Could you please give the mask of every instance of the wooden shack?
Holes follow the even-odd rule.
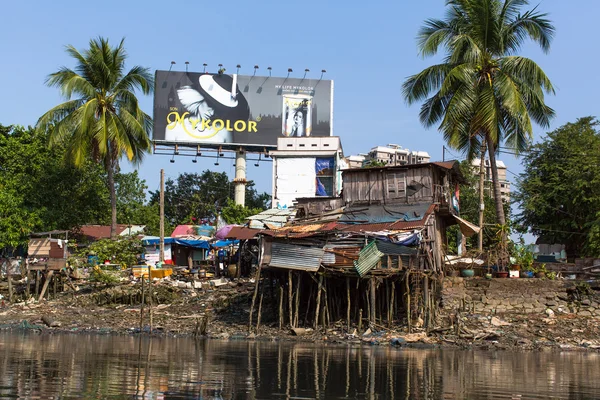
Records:
[[[279,305],[279,327],[287,322],[292,328],[309,323],[315,328],[329,325],[331,321],[346,319],[348,331],[353,323],[360,329],[362,324],[391,326],[402,321],[410,327],[414,320],[430,327],[435,317],[435,295],[439,290],[437,283],[443,274],[443,260],[447,227],[458,223],[467,235],[473,234],[477,228],[458,217],[459,203],[458,183],[464,180],[457,161],[398,166],[380,167],[343,170],[343,195],[339,198],[299,199],[295,218],[283,227],[261,232],[261,246],[258,274],[250,320],[252,326],[253,311],[257,300],[259,313],[257,321],[259,327],[265,281],[271,283],[270,299],[275,297],[273,282],[277,282]],[[305,317],[302,325],[299,314]]]

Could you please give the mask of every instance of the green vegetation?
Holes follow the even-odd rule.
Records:
[[[137,261],[137,257],[143,252],[143,247],[140,240],[132,238],[119,239],[121,240],[103,239],[91,244],[88,247],[80,249],[76,256],[81,257],[87,257],[88,254],[94,254],[98,256],[99,263],[103,263],[105,260],[109,260],[113,264],[118,264],[124,266],[128,266],[135,265]]]
[[[467,154],[469,160],[483,152],[487,148],[492,168],[497,223],[503,227],[506,223],[495,159],[499,147],[503,145],[519,153],[528,148],[532,137],[532,121],[546,128],[555,112],[545,104],[544,93],[555,93],[552,84],[541,68],[530,59],[516,55],[527,39],[531,39],[545,51],[549,50],[554,28],[544,15],[536,10],[522,11],[523,6],[528,4],[528,0],[447,0],[447,15],[444,20],[428,19],[418,33],[418,46],[423,57],[435,56],[440,49],[447,54],[440,64],[430,66],[419,73],[408,78],[403,87],[404,95],[409,104],[424,101],[420,114],[421,123],[428,127],[437,125],[449,146]]]
[[[533,233],[542,236],[550,242],[565,244],[568,256],[600,256],[600,167],[600,134],[598,130],[599,123],[594,117],[579,118],[575,123],[568,123],[549,133],[544,141],[532,147],[531,151],[526,154],[523,160],[525,170],[519,180],[519,190],[514,197],[521,205],[522,211],[518,218],[519,223],[530,228]]]
[[[175,180],[168,178],[165,183],[165,222],[172,226],[180,224],[198,224],[203,221],[210,222],[215,221],[219,212],[223,212],[223,218],[229,223],[242,223],[246,217],[268,208],[271,197],[266,193],[259,194],[256,190],[252,181],[248,182],[246,189],[246,208],[232,206],[231,200],[234,196],[234,184],[229,179],[226,173],[221,173],[205,170],[201,174],[193,173],[182,173]],[[159,191],[151,192],[150,205],[159,204]]]
[[[153,78],[149,69],[135,66],[125,73],[125,62],[127,57],[123,39],[117,47],[111,47],[107,39],[99,38],[90,41],[89,48],[81,52],[69,45],[66,51],[77,63],[74,69],[63,67],[58,71],[49,75],[46,82],[48,86],[58,88],[67,101],[49,110],[38,120],[37,127],[40,131],[49,133],[49,144],[53,147],[66,147],[65,157],[77,167],[81,167],[91,160],[102,165],[107,172],[111,209],[111,237],[116,238],[117,212],[117,202],[115,184],[115,174],[118,170],[119,159],[125,155],[130,162],[139,163],[150,148],[149,132],[152,126],[152,119],[139,108],[135,93],[138,89],[144,94],[149,94],[153,87]]]

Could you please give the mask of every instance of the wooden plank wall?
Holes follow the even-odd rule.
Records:
[[[343,196],[346,203],[360,202],[375,203],[403,203],[434,202],[434,184],[443,185],[443,176],[433,177],[434,169],[430,166],[425,165],[421,168],[414,168],[404,169],[400,168],[387,170],[367,169],[363,171],[355,171],[344,175],[343,186]],[[389,198],[386,186],[388,174],[396,174],[404,172],[406,187],[413,182],[417,182],[425,185],[420,191],[409,197],[399,198]]]

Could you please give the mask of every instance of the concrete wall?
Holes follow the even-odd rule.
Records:
[[[581,296],[573,295],[576,285],[575,281],[561,280],[533,279],[494,279],[490,280],[454,277],[445,277],[442,286],[442,306],[445,311],[453,311],[462,306],[479,313],[542,313],[549,309],[557,313],[569,313],[584,316],[600,316],[600,295]]]

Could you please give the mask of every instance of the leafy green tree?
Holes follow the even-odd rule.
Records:
[[[514,194],[515,201],[520,202],[522,211],[518,216],[518,222],[531,229],[534,234],[543,236],[552,242],[565,244],[569,258],[580,255],[600,256],[600,167],[600,134],[598,130],[599,122],[593,117],[584,117],[573,123],[568,123],[549,133],[544,141],[533,146],[523,159],[524,172],[518,183],[518,192]]]
[[[418,46],[423,57],[434,56],[441,48],[447,55],[440,64],[430,66],[419,73],[408,78],[402,88],[408,104],[423,101],[419,118],[426,127],[437,125],[449,147],[465,152],[470,160],[487,147],[491,164],[497,222],[502,226],[506,225],[496,164],[496,154],[501,144],[519,153],[526,149],[532,138],[532,121],[546,128],[555,112],[545,104],[544,93],[555,93],[552,84],[542,69],[531,59],[516,55],[527,39],[533,40],[545,52],[549,51],[555,29],[545,15],[535,9],[521,11],[529,2],[525,0],[446,0],[447,14],[445,19],[428,19],[420,30],[418,36]]]
[[[117,203],[117,219],[123,223],[128,224],[144,224],[147,217],[146,193],[148,188],[145,180],[140,179],[137,170],[130,173],[119,173],[115,174],[115,180]]]
[[[66,156],[77,167],[84,165],[87,160],[93,160],[102,164],[107,173],[111,207],[111,238],[116,238],[117,214],[117,203],[115,185],[115,178],[120,158],[126,156],[132,163],[139,163],[150,148],[149,132],[152,126],[152,118],[140,109],[135,91],[140,89],[143,94],[149,94],[153,87],[153,78],[148,68],[135,66],[125,73],[125,63],[127,56],[122,39],[117,47],[111,47],[107,39],[99,38],[90,40],[89,48],[81,52],[69,45],[66,50],[68,55],[75,59],[76,65],[74,69],[63,67],[58,71],[49,75],[46,82],[49,87],[58,87],[67,101],[49,110],[38,120],[37,128],[50,134],[50,146],[66,146]]]
[[[244,206],[236,205],[234,201],[228,198],[226,205],[221,210],[221,215],[224,221],[229,224],[243,224],[247,222],[246,218],[264,211],[264,208],[251,208]]]
[[[48,137],[46,133],[18,126],[0,126],[0,198],[1,219],[0,236],[4,237],[3,243],[12,243],[25,244],[29,233],[36,231],[46,231],[56,229],[69,229],[87,223],[105,223],[109,221],[108,207],[109,197],[106,185],[106,175],[101,167],[91,162],[85,163],[81,168],[75,169],[63,163],[64,148],[47,148]]]
[[[168,178],[165,183],[165,221],[172,226],[183,224],[196,224],[202,221],[213,222],[220,211],[228,205],[228,201],[234,197],[234,184],[229,179],[226,173],[222,173],[205,170],[201,174],[193,173],[182,173],[175,180]],[[269,194],[256,192],[253,181],[249,181],[246,188],[246,207],[250,209],[257,209],[264,210],[269,206],[270,198]],[[153,191],[151,195],[150,204],[159,204],[159,191]]]

